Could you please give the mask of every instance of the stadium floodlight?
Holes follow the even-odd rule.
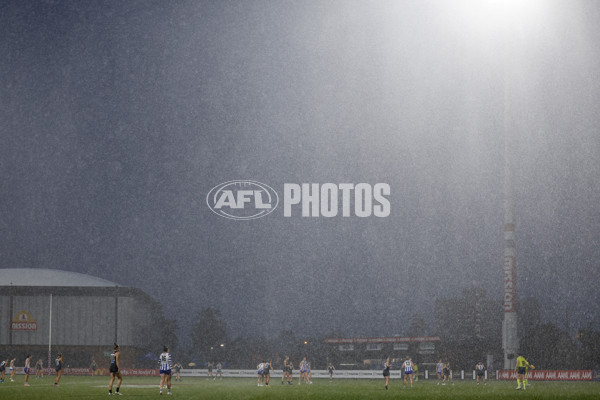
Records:
[[[502,327],[502,344],[504,351],[504,369],[513,369],[519,347],[517,331],[516,276],[517,265],[516,260],[516,245],[514,211],[513,167],[512,154],[515,150],[513,142],[515,135],[511,103],[513,96],[513,76],[511,72],[514,66],[518,48],[531,40],[530,32],[543,20],[544,13],[547,8],[542,6],[542,0],[458,0],[448,3],[452,9],[445,10],[458,25],[457,29],[466,29],[471,37],[481,40],[483,44],[489,45],[491,39],[500,44],[501,57],[503,64],[503,124],[504,146],[504,195],[504,255],[503,276],[504,298],[504,319]]]
[[[540,19],[547,8],[542,6],[543,0],[459,0],[456,2],[449,2],[460,9],[460,14],[467,20],[465,26],[478,30],[480,34],[490,30],[496,30],[517,29],[530,26]]]

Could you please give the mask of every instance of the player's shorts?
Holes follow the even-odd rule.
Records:
[[[450,375],[450,371],[448,369],[444,369],[443,373],[445,376],[449,376]]]
[[[119,370],[117,366],[115,365],[117,364],[111,364],[109,370],[110,373],[116,373],[114,374],[118,373]]]
[[[5,370],[5,366],[0,366],[0,372],[4,372]]]
[[[31,369],[26,367],[24,369],[24,373],[27,374],[31,372]]]
[[[384,369],[383,372],[383,376],[385,377],[390,376],[390,372],[389,369]]]
[[[484,371],[480,370],[477,371],[477,376],[484,376]]]
[[[413,374],[413,371],[404,371],[404,374],[407,375]]]
[[[209,367],[208,370],[209,373],[212,372],[213,368],[211,367]]]
[[[162,374],[170,375],[171,373],[171,369],[165,369],[167,370],[160,369],[159,373]]]
[[[517,374],[526,374],[527,371],[526,367],[518,367],[517,370]]]
[[[61,367],[63,366],[59,365],[55,367],[55,371],[57,372],[61,370],[63,368]]]
[[[262,375],[263,374],[263,370],[261,369],[258,370],[258,375]]]

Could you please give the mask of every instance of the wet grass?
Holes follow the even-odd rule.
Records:
[[[316,380],[310,385],[281,385],[280,380],[273,380],[270,387],[257,387],[255,379],[233,378],[213,381],[198,377],[185,379],[181,382],[173,382],[172,395],[166,397],[166,389],[162,396],[172,399],[209,399],[213,400],[230,399],[240,400],[251,399],[329,400],[340,399],[348,400],[357,399],[481,399],[489,400],[502,399],[600,399],[600,382],[533,382],[526,391],[516,391],[514,382],[491,382],[487,385],[477,385],[471,381],[458,382],[454,385],[439,386],[433,381],[419,381],[413,389],[402,389],[402,381],[392,380],[388,390],[384,389],[383,380],[356,380],[340,379],[330,382],[326,379]],[[63,376],[59,387],[53,387],[53,376],[40,379],[30,378],[30,387],[23,387],[23,376],[17,376],[14,383],[8,382],[0,385],[0,399],[23,400],[41,399],[45,400],[84,399],[106,398],[108,391],[108,377],[98,377]],[[148,399],[160,397],[158,387],[159,379],[146,377],[125,377],[121,388],[122,398]]]

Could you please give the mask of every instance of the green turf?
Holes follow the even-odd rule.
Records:
[[[389,390],[384,389],[383,380],[354,380],[340,379],[330,382],[326,379],[317,380],[311,385],[297,385],[297,379],[294,385],[282,385],[280,380],[273,380],[270,387],[257,387],[255,379],[232,378],[214,381],[203,378],[187,378],[180,382],[173,382],[172,396],[159,396],[158,378],[138,377],[125,377],[121,389],[123,395],[118,398],[153,399],[165,397],[171,399],[208,399],[212,400],[229,399],[241,400],[248,399],[330,400],[337,399],[349,400],[354,399],[489,399],[600,399],[600,382],[532,382],[530,387],[525,391],[517,391],[515,382],[493,382],[478,386],[472,381],[458,382],[454,385],[439,386],[433,381],[421,381],[415,384],[415,388],[403,390],[401,380],[391,380]],[[53,387],[53,376],[38,379],[30,377],[30,387],[23,387],[23,376],[17,376],[14,383],[6,382],[0,385],[0,399],[12,400],[94,399],[107,398],[108,377],[98,377],[63,376],[59,387]]]

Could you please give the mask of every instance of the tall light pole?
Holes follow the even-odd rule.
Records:
[[[504,352],[504,369],[512,369],[519,347],[517,331],[516,277],[516,251],[514,205],[514,187],[512,155],[513,148],[512,144],[511,119],[511,94],[509,77],[506,69],[507,65],[505,59],[504,68],[504,114],[503,123],[504,145],[504,264],[503,269],[504,291],[504,316],[502,334],[502,344]],[[509,49],[504,49],[505,58]]]
[[[526,27],[527,32],[535,20],[540,20],[547,11],[546,3],[541,0],[457,0],[457,4],[461,5],[464,16],[469,23],[467,27],[474,30],[479,35],[495,32],[502,39],[497,42],[502,43],[501,53],[503,72],[503,124],[504,146],[504,222],[503,303],[504,316],[502,328],[502,344],[504,355],[504,369],[513,369],[515,364],[519,349],[517,326],[516,282],[517,275],[514,199],[514,176],[513,153],[516,148],[513,142],[515,135],[515,124],[513,108],[513,82],[515,77],[512,71],[516,60],[521,58],[515,56],[515,51],[522,43],[518,38],[524,39],[523,32]]]

